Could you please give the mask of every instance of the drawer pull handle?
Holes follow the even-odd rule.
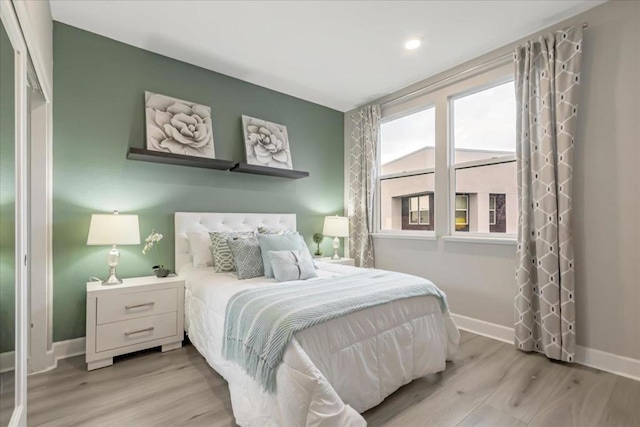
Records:
[[[129,305],[125,306],[125,309],[129,310],[130,309],[142,307],[148,306],[152,306],[156,303],[152,301],[152,302],[143,303],[141,304]]]
[[[154,327],[151,327],[147,328],[139,330],[127,332],[124,333],[125,336],[128,336],[134,334],[146,332],[150,332],[154,330]]]

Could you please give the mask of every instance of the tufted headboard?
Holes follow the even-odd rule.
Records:
[[[183,265],[191,263],[187,234],[186,233],[192,231],[200,231],[204,232],[215,231],[250,230],[254,230],[259,226],[278,228],[282,228],[287,230],[296,231],[296,214],[244,213],[208,213],[176,212],[174,217],[175,227],[175,271],[178,273]]]

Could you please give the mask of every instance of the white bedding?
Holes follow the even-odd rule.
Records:
[[[221,352],[226,304],[230,297],[241,290],[275,282],[263,277],[239,281],[233,273],[215,273],[212,268],[197,268],[187,264],[178,272],[186,281],[185,324],[190,340],[211,366],[225,378],[229,384],[233,412],[238,425],[253,427],[279,426],[283,427],[306,426],[367,426],[360,413],[375,406],[401,386],[419,377],[444,370],[446,361],[458,348],[459,332],[450,317],[442,314],[438,300],[431,296],[410,298],[367,309],[311,327],[296,334],[287,349],[277,374],[277,393],[269,394],[238,365],[223,358]],[[354,267],[319,262],[318,277],[347,274],[354,271]]]

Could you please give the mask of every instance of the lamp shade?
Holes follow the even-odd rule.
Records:
[[[324,222],[323,233],[325,236],[336,237],[348,237],[349,233],[349,225],[347,217],[331,216],[326,216]]]
[[[115,213],[113,214],[92,214],[88,236],[87,245],[135,245],[140,244],[140,235],[138,217],[137,215],[123,215]]]

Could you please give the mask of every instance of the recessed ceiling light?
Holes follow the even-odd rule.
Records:
[[[405,49],[409,50],[413,50],[416,49],[421,46],[422,42],[423,41],[419,38],[411,38],[406,41],[404,47],[405,45]]]

